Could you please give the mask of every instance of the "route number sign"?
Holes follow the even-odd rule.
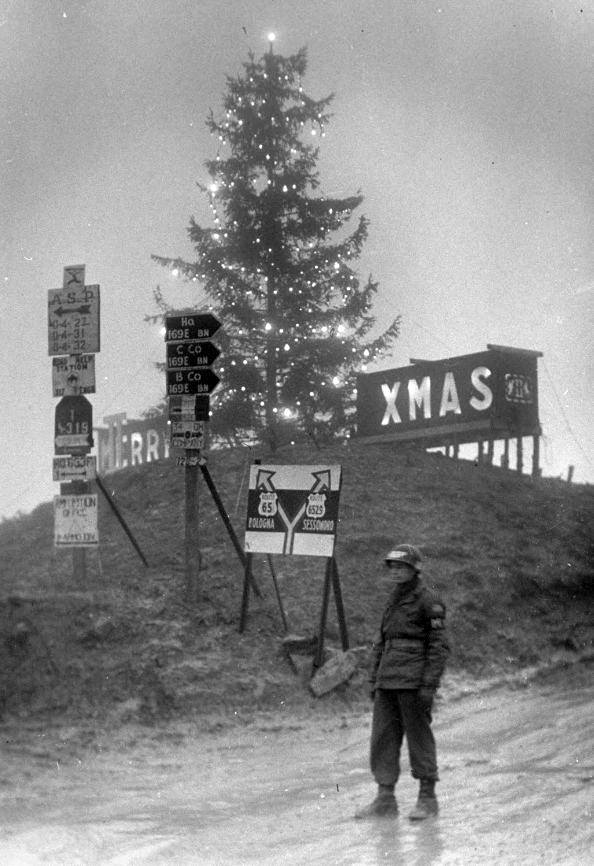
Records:
[[[77,494],[59,495],[54,497],[54,543],[56,547],[97,547],[99,542],[98,525],[98,499],[97,494]]]
[[[55,454],[70,454],[74,452],[88,451],[93,444],[92,431],[92,404],[83,396],[64,396],[57,405],[55,412]]]

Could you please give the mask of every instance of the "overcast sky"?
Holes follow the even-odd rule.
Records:
[[[406,366],[410,357],[437,358],[480,351],[489,343],[539,350],[540,414],[544,432],[543,474],[566,477],[568,464],[575,465],[575,481],[594,481],[592,439],[593,185],[594,3],[568,0],[442,0],[151,0],[0,0],[2,178],[0,241],[2,452],[0,516],[26,511],[60,491],[52,479],[54,410],[47,342],[47,290],[61,286],[64,265],[86,263],[86,282],[101,284],[101,352],[97,359],[97,393],[91,396],[95,422],[118,410],[134,417],[163,398],[165,378],[152,367],[165,356],[159,329],[144,322],[145,314],[155,312],[151,294],[158,283],[171,303],[196,303],[188,287],[150,261],[151,254],[192,256],[185,234],[190,214],[208,225],[209,211],[194,183],[207,178],[203,163],[217,151],[204,122],[209,108],[220,109],[227,74],[237,74],[250,49],[258,55],[267,50],[266,33],[276,31],[275,50],[285,55],[307,45],[309,61],[304,90],[316,98],[335,92],[334,117],[321,143],[321,193],[348,195],[361,190],[371,227],[360,269],[364,277],[370,270],[381,285],[375,310],[380,323],[402,314],[403,333],[385,367]]]

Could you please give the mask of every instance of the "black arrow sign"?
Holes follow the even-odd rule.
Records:
[[[166,317],[165,322],[165,341],[207,340],[213,336],[221,326],[221,322],[211,313]]]
[[[219,377],[209,368],[201,370],[197,369],[185,369],[166,372],[167,380],[167,396],[182,395],[207,395],[213,392],[220,382]]]
[[[169,342],[166,347],[167,365],[167,369],[174,370],[188,368],[202,368],[209,367],[216,359],[220,354],[220,350],[216,345],[209,341],[189,341],[176,343]]]

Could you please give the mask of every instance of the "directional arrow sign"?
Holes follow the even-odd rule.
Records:
[[[221,325],[214,315],[209,313],[182,316],[166,317],[165,324],[165,341],[208,340],[217,332]]]
[[[48,354],[56,356],[100,352],[100,325],[99,321],[100,293],[100,285],[74,285],[58,289],[51,289],[48,293]]]
[[[180,395],[190,395],[194,394],[205,395],[212,393],[220,382],[219,378],[209,367],[203,370],[195,369],[186,369],[171,371],[167,371],[167,396]]]
[[[198,450],[202,449],[204,444],[205,426],[205,421],[171,421],[171,447]]]
[[[194,341],[183,342],[168,342],[166,347],[167,365],[167,370],[176,370],[182,368],[200,368],[209,367],[220,354],[219,348],[209,341]]]

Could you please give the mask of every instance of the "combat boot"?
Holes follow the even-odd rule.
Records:
[[[418,798],[415,807],[408,817],[412,821],[421,820],[437,815],[438,811],[438,804],[435,792],[435,780],[427,779],[421,779]]]
[[[384,785],[379,785],[377,794],[375,799],[367,806],[355,813],[355,819],[362,819],[380,816],[396,816],[398,812],[397,802],[394,795],[394,786]]]

